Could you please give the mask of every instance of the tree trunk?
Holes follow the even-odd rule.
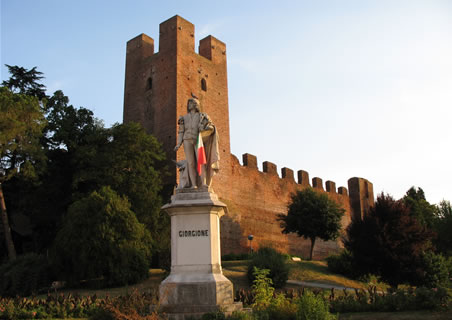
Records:
[[[311,243],[310,256],[310,260],[312,260],[314,247],[316,238],[311,238]]]
[[[16,252],[14,246],[14,245],[11,234],[11,230],[9,225],[7,212],[3,193],[2,185],[0,182],[0,203],[2,222],[4,230],[5,240],[8,252],[8,255],[10,260],[14,260],[16,257]]]

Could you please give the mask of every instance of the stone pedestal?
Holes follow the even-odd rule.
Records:
[[[206,189],[180,189],[172,196],[171,203],[166,205],[162,208],[171,215],[171,273],[161,284],[159,290],[161,310],[168,314],[170,319],[185,319],[189,317],[200,317],[203,313],[216,311],[220,309],[228,313],[242,308],[241,303],[233,303],[233,284],[222,274],[220,246],[220,226],[219,219],[227,209],[226,205],[219,200],[216,194],[210,192]]]

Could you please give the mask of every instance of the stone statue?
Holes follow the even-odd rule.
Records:
[[[197,98],[189,98],[187,105],[187,114],[179,118],[178,123],[179,127],[177,144],[174,149],[176,152],[183,144],[186,161],[177,163],[181,176],[178,188],[205,188],[210,187],[214,175],[219,169],[218,135],[216,129],[207,114],[200,112],[200,104]],[[202,153],[198,155],[198,149],[204,147],[205,157]],[[197,142],[200,138],[200,143]]]

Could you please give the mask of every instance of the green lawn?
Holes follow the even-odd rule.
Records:
[[[369,284],[349,279],[341,275],[333,274],[328,270],[326,262],[322,261],[304,261],[298,262],[290,261],[290,267],[289,280],[297,280],[307,282],[313,282],[335,286],[342,286],[352,288],[367,288]],[[236,288],[245,288],[249,287],[246,275],[248,261],[226,261],[222,263],[224,273],[233,283]],[[288,285],[287,288],[292,288],[294,285]]]

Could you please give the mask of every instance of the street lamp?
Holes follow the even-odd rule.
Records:
[[[250,250],[250,255],[253,251],[252,246],[252,241],[254,237],[253,235],[249,235],[248,237]]]

